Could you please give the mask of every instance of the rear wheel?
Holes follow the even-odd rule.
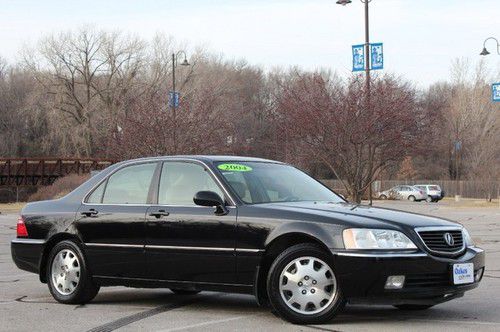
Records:
[[[47,262],[47,281],[49,289],[53,297],[59,302],[67,304],[82,304],[91,301],[97,294],[100,287],[93,282],[88,270],[86,262],[80,249],[73,241],[62,241],[54,246],[49,255]]]
[[[434,201],[432,197],[431,196],[427,196],[426,201],[429,202],[429,203]]]
[[[403,304],[399,305],[395,305],[393,306],[401,310],[416,311],[421,310],[425,310],[430,308],[434,306],[432,305],[425,305],[407,304]]]
[[[329,256],[319,246],[309,243],[305,243],[290,247],[277,257],[271,266],[267,282],[267,289],[272,306],[281,317],[295,324],[317,324],[329,321],[344,307],[345,302]]]
[[[411,195],[408,197],[408,200],[413,202],[414,201],[416,200],[415,196]]]
[[[385,195],[381,195],[378,197],[382,200],[386,200],[387,198],[387,196]]]

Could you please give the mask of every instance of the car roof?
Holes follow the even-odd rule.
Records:
[[[147,161],[177,159],[185,159],[196,160],[209,163],[226,161],[231,162],[263,162],[272,163],[285,164],[278,161],[267,159],[252,157],[243,156],[225,155],[173,155],[171,156],[147,157],[128,160],[122,162]]]

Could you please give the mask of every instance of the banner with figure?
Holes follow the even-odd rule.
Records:
[[[352,47],[353,63],[353,68],[352,70],[353,72],[366,70],[365,69],[365,53],[364,48],[365,50],[365,45],[361,44],[362,45],[353,45]]]
[[[374,44],[370,44],[371,62],[371,69],[374,70],[383,69],[384,64],[383,49],[383,44],[381,43],[372,43]]]

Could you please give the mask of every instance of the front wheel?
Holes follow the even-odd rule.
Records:
[[[61,303],[70,304],[82,304],[91,301],[97,294],[99,290],[99,286],[94,283],[88,270],[86,262],[80,248],[73,241],[62,241],[54,246],[49,255],[47,262],[47,281],[49,289],[54,299]]]
[[[328,322],[344,307],[345,302],[331,262],[331,257],[315,244],[305,243],[290,247],[277,257],[271,266],[267,281],[267,289],[271,305],[281,317],[295,324],[316,324]]]
[[[416,311],[421,310],[425,310],[430,308],[434,306],[432,305],[425,305],[407,304],[403,304],[399,305],[395,305],[393,306],[401,310]]]

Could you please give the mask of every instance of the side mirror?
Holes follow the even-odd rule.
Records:
[[[212,191],[198,191],[193,198],[194,203],[197,205],[202,206],[215,207],[215,214],[220,215],[224,215],[229,212],[225,206],[223,199],[216,193]]]

